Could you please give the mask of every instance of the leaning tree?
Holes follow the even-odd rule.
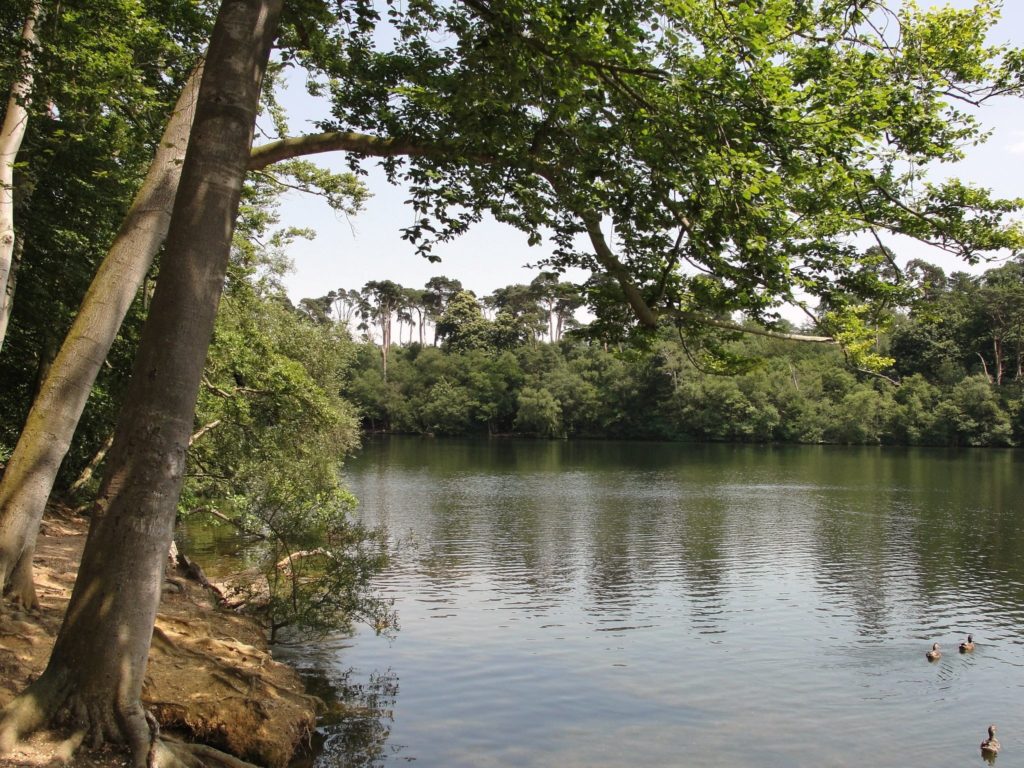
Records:
[[[45,724],[60,711],[66,711],[73,727],[88,733],[94,745],[109,740],[130,744],[137,768],[152,764],[153,753],[162,753],[163,766],[179,760],[151,731],[140,699],[147,657],[183,475],[185,458],[205,356],[224,279],[259,103],[260,87],[283,3],[279,0],[224,0],[213,32],[158,283],[98,499],[93,509],[89,535],[69,606],[45,672],[5,709],[0,724],[0,754],[8,751],[22,733]]]

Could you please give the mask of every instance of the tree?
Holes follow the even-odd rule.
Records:
[[[1021,380],[1021,373],[1024,366],[1024,259],[1019,257],[999,268],[990,270],[981,277],[977,296],[979,312],[986,319],[987,335],[991,344],[992,378],[997,387],[1003,385],[1005,372],[1009,367],[1017,380]]]
[[[445,350],[458,351],[466,351],[489,346],[490,324],[484,317],[479,304],[473,294],[467,291],[462,291],[451,298],[442,314],[437,321],[435,332],[437,339],[441,341]]]
[[[147,766],[151,749],[168,750],[150,732],[139,698],[184,467],[184,456],[191,432],[196,397],[225,272],[258,107],[260,88],[282,4],[274,0],[223,0],[213,32],[161,273],[103,482],[71,602],[45,672],[5,710],[0,725],[0,754],[8,751],[21,734],[45,724],[61,707],[67,707],[74,725],[89,732],[96,744],[111,740],[130,744],[135,767]]]
[[[426,291],[422,289],[410,288],[404,288],[404,305],[409,313],[416,313],[415,324],[418,330],[418,339],[421,346],[425,343],[425,324],[428,316]],[[411,341],[411,328],[410,330],[410,343]]]
[[[390,280],[370,281],[365,284],[361,292],[364,299],[364,319],[369,319],[377,324],[381,332],[381,354],[383,378],[387,381],[387,373],[388,357],[392,341],[392,321],[394,316],[403,304],[403,288]]]
[[[941,267],[920,259],[911,259],[904,268],[904,274],[916,293],[916,298],[913,303],[917,306],[938,300],[943,295],[947,288],[947,277]]]
[[[353,289],[347,290],[340,288],[334,292],[335,296],[333,304],[333,309],[336,321],[347,330],[351,330],[350,326],[352,319],[356,316],[363,301],[360,292]]]
[[[974,446],[1011,446],[1012,426],[1008,415],[1001,409],[991,382],[986,377],[975,376],[964,379],[954,387],[950,401],[945,404],[946,418],[954,426],[958,440],[963,444]]]
[[[332,291],[322,297],[314,298],[302,298],[299,303],[298,310],[312,321],[319,324],[327,324],[331,322],[331,312],[334,306],[336,298],[336,294]]]
[[[0,484],[0,587],[30,607],[35,599],[30,567],[34,539],[43,511],[97,375],[166,235],[179,182],[201,72],[201,65],[190,74],[159,140],[149,170],[128,211],[77,312],[66,339],[42,379],[36,397]],[[291,177],[298,189],[320,189],[335,209],[354,214],[366,195],[365,189],[352,175],[312,171],[303,164],[287,163],[278,166],[274,176],[265,171],[257,176],[257,184],[250,185],[250,192],[263,200],[260,217],[264,226],[274,221],[271,200],[284,188],[280,177]]]
[[[525,230],[535,244],[550,234],[554,244],[551,268],[578,266],[613,277],[617,292],[589,292],[596,311],[608,317],[612,301],[625,300],[645,329],[671,319],[684,330],[728,322],[729,313],[741,310],[770,321],[779,302],[793,299],[794,284],[817,296],[857,269],[859,256],[845,242],[855,231],[899,232],[940,244],[965,257],[1021,243],[1020,231],[1004,223],[1016,206],[959,183],[922,185],[918,169],[956,156],[962,143],[979,137],[979,127],[950,103],[1020,92],[1021,55],[983,43],[992,8],[898,13],[900,40],[887,40],[874,15],[895,15],[876,0],[794,5],[788,0],[714,7],[695,2],[670,9],[643,1],[614,6],[558,8],[528,0],[498,4],[468,0],[459,4],[422,2],[394,11],[388,18],[398,27],[393,49],[375,49],[375,13],[362,7],[344,15],[349,37],[327,72],[336,99],[334,132],[274,143],[253,156],[250,167],[302,152],[348,149],[360,156],[383,156],[388,172],[411,182],[417,221],[405,234],[427,252],[434,241],[458,235],[487,211]],[[138,480],[124,480],[136,466],[171,467],[160,487],[174,496],[174,454],[147,449],[130,456],[126,438],[148,447],[187,435],[188,382],[145,384],[150,369],[196,377],[196,343],[156,348],[180,335],[168,302],[183,288],[164,272],[158,292],[147,333],[104,490],[82,577],[119,584],[126,578],[119,568],[143,569],[138,587],[150,586],[170,519]],[[142,494],[137,510],[156,510],[137,561],[101,568],[96,551],[113,540],[111,520],[124,520],[125,497]],[[151,601],[146,593],[123,618],[132,642],[126,698],[132,700],[141,620]],[[122,723],[138,737],[139,709],[129,700]],[[210,211],[220,242],[233,217]],[[206,203],[201,190],[187,190],[179,209]],[[191,254],[179,232],[167,254]],[[68,627],[83,622],[80,597],[73,603]],[[315,49],[332,34],[310,24]],[[69,642],[63,633],[54,654],[57,668]],[[228,146],[231,137],[206,135],[204,142]],[[143,425],[172,425],[170,432],[144,432]],[[39,693],[61,673],[40,677]],[[106,713],[110,693],[93,697]]]
[[[575,323],[574,311],[583,305],[583,300],[578,286],[571,283],[560,281],[558,274],[551,272],[542,272],[529,284],[547,315],[548,339],[553,343],[559,342],[566,325]]]
[[[244,571],[232,584],[247,597],[246,610],[263,620],[273,643],[285,627],[296,637],[349,627],[362,620],[380,631],[393,624],[390,608],[368,589],[369,581],[387,559],[387,549],[380,531],[368,530],[350,518],[354,500],[341,484],[340,465],[359,441],[353,407],[338,395],[338,383],[346,379],[355,351],[345,329],[305,318],[280,301],[273,282],[259,276],[261,270],[239,264],[235,258],[218,316],[197,406],[197,423],[202,425],[190,443],[187,476],[181,502],[183,514],[210,514],[230,522],[258,542],[251,559],[259,569],[259,579]]]
[[[28,9],[21,35],[22,48],[20,59],[20,70],[10,90],[3,122],[0,126],[0,349],[2,347],[10,317],[14,293],[16,267],[15,250],[14,205],[14,167],[28,121],[27,103],[31,97],[34,74],[33,50],[37,43],[35,27],[41,13],[41,0],[34,0]]]
[[[512,319],[526,331],[530,340],[536,340],[542,335],[546,320],[543,308],[540,303],[540,293],[534,285],[514,284],[496,289],[492,294],[484,299],[485,306]]]
[[[517,430],[543,437],[559,437],[562,429],[561,406],[548,389],[524,387],[518,394],[518,408],[515,422]]]
[[[35,26],[35,41],[21,53],[32,52],[31,66],[9,67],[5,60],[0,83],[19,83],[18,109],[7,111],[6,118],[17,121],[24,137],[11,187],[5,182],[5,190],[14,192],[14,213],[19,218],[17,245],[17,291],[27,305],[18,311],[13,280],[3,273],[3,288],[11,296],[5,311],[12,312],[10,328],[2,335],[6,355],[26,356],[26,347],[57,346],[97,264],[121,222],[150,160],[168,115],[209,33],[206,3],[187,4],[177,0],[96,0],[92,2],[38,3],[44,19]],[[7,5],[32,18],[32,3],[21,0]],[[8,343],[16,343],[19,349],[7,351]]]
[[[445,310],[451,298],[462,291],[462,285],[459,280],[441,276],[434,276],[427,281],[424,291],[424,303],[427,319],[435,324]],[[438,340],[435,333],[435,346]]]
[[[421,412],[423,430],[429,434],[463,434],[468,430],[472,404],[469,394],[464,387],[442,378],[430,388],[426,395],[425,401]]]
[[[565,331],[577,328],[581,325],[575,315],[576,310],[583,306],[584,300],[579,287],[574,284],[566,282],[559,282],[555,290],[555,298],[553,310],[555,320],[554,324],[552,342],[560,342]]]
[[[129,324],[112,360],[107,357],[166,233],[188,135],[201,68],[191,70],[209,29],[204,7],[157,0],[143,4],[101,0],[89,4],[64,3],[51,9],[41,31],[25,162],[19,165],[23,189],[32,190],[20,196],[22,265],[19,275],[19,301],[2,360],[5,387],[4,424],[24,425],[0,486],[0,585],[29,606],[35,599],[29,566],[36,529],[92,387],[106,359],[108,371],[93,396],[91,433],[80,438],[79,445],[100,444],[108,437],[115,405],[138,323]],[[34,388],[26,387],[24,373],[33,364],[39,366]],[[107,254],[86,292],[86,281],[100,254]],[[61,331],[71,324],[65,344],[57,351]],[[140,322],[145,296],[133,315]]]
[[[60,466],[69,447],[92,386],[119,328],[166,234],[187,144],[202,68],[197,68],[180,96],[158,146],[151,168],[88,292],[65,341],[43,381],[0,484],[0,591],[11,592],[16,600],[31,608],[37,603],[30,569],[37,530]]]

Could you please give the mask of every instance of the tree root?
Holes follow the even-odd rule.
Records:
[[[184,742],[165,736],[156,740],[151,768],[260,768],[255,765],[205,745]]]
[[[133,768],[260,768],[253,764],[206,745],[183,742],[162,734],[154,717],[140,707],[115,710],[98,703],[69,696],[64,686],[44,675],[11,702],[0,714],[0,757],[12,753],[23,739],[33,732],[49,726],[62,711],[75,730],[71,736],[60,744],[54,756],[59,763],[70,764],[75,754],[88,737],[90,748],[97,749],[106,743],[126,743],[131,752]]]
[[[32,572],[32,560],[34,552],[34,547],[28,547],[12,566],[10,561],[0,557],[0,594],[14,605],[27,611],[34,611],[40,606]]]
[[[87,734],[84,729],[77,731],[59,745],[54,754],[55,761],[61,764],[70,764],[72,758],[78,750],[83,742]]]
[[[57,710],[60,697],[56,686],[52,686],[44,678],[39,678],[22,693],[10,702],[0,714],[0,757],[11,752],[23,737],[45,726],[53,717]]]
[[[34,545],[23,552],[13,570],[4,591],[12,602],[28,611],[36,610],[39,606],[38,596],[36,591],[32,569],[34,550]]]

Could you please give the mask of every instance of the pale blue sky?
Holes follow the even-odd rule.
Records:
[[[480,297],[508,284],[529,282],[537,272],[523,266],[543,257],[545,245],[528,248],[524,234],[494,221],[484,221],[457,241],[436,249],[443,262],[435,265],[416,255],[412,246],[401,239],[399,230],[413,221],[410,207],[402,204],[407,197],[403,190],[389,186],[381,173],[374,168],[365,180],[374,195],[363,212],[348,220],[335,214],[320,199],[290,192],[283,205],[283,224],[312,228],[319,233],[314,241],[296,243],[289,251],[296,268],[286,281],[290,297],[295,301],[303,297],[320,296],[335,288],[359,288],[371,280],[389,279],[409,287],[422,287],[431,276],[442,274],[458,279]],[[949,170],[951,175],[991,188],[1002,197],[1024,196],[1024,99],[1005,99],[987,106],[981,113],[982,121],[994,131],[987,144],[972,149],[967,160]],[[1005,0],[1002,18],[991,39],[1024,47],[1024,0]],[[303,96],[301,87],[293,87],[286,98],[293,133],[313,131],[311,123],[321,114],[319,106]],[[969,268],[941,254],[911,243],[891,243],[902,259],[925,258],[938,262],[948,271]],[[315,161],[336,170],[345,169],[342,156],[318,156]],[[972,4],[967,0],[957,0],[951,4],[962,7]]]

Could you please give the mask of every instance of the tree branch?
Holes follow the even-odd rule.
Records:
[[[405,139],[384,138],[356,132],[328,132],[317,134],[283,139],[252,149],[249,170],[260,170],[278,161],[306,155],[338,151],[381,157],[402,156],[444,159],[455,155],[454,150],[444,146],[419,144]],[[630,307],[642,325],[651,328],[657,327],[660,319],[659,313],[649,305],[634,282],[628,268],[616,257],[602,231],[600,214],[592,210],[581,211],[567,202],[563,184],[558,179],[557,170],[535,159],[530,170],[548,182],[554,192],[582,221],[589,237],[597,261],[604,270],[618,282]],[[836,343],[832,337],[808,336],[781,333],[768,330],[754,331],[739,325],[676,310],[673,315],[703,322],[716,327],[780,339],[818,343]],[[498,161],[494,158],[481,155],[470,159],[476,162],[489,165]],[[689,222],[684,219],[680,222],[684,228],[689,229]]]
[[[668,314],[675,318],[731,331],[788,341],[798,341],[807,343],[834,344],[838,343],[833,336],[823,336],[789,333],[763,328],[754,328],[736,323],[682,310],[669,310]]]
[[[274,163],[297,157],[337,151],[343,151],[371,156],[384,157],[404,156],[411,157],[432,157],[441,158],[452,154],[451,150],[436,146],[426,146],[402,139],[384,138],[358,132],[327,132],[286,138],[253,148],[248,170],[261,170]]]
[[[189,448],[206,433],[220,425],[222,420],[218,419],[206,424],[192,435],[189,440]]]

